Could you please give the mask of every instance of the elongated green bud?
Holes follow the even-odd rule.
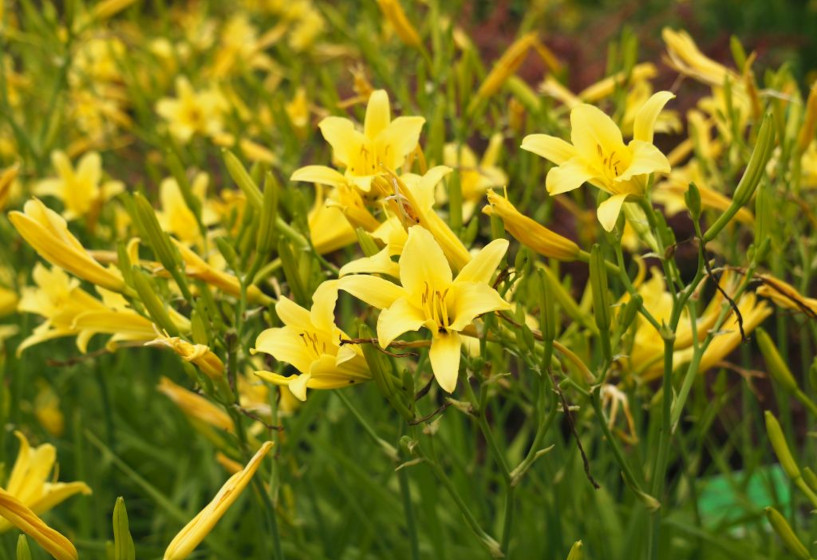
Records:
[[[209,346],[210,341],[209,338],[209,330],[206,322],[200,310],[199,302],[197,301],[197,306],[193,309],[191,317],[191,335],[194,343]]]
[[[590,279],[593,302],[594,316],[602,343],[602,349],[606,360],[611,360],[612,354],[610,336],[611,314],[611,305],[606,272],[606,265],[599,244],[594,244],[591,250],[590,263]]]
[[[767,411],[765,413],[766,429],[768,437],[782,468],[789,478],[795,481],[801,478],[800,470],[791,453],[780,425],[778,421],[771,412]]]
[[[223,152],[223,159],[228,172],[237,185],[244,193],[249,203],[253,205],[257,210],[261,210],[263,206],[263,197],[260,190],[245,168],[233,153],[225,149]]]
[[[565,288],[559,281],[555,274],[548,267],[544,266],[540,268],[545,273],[551,293],[556,301],[570,318],[578,322],[584,327],[592,331],[597,331],[597,327],[579,307],[575,301]]]
[[[583,544],[581,540],[575,542],[571,548],[567,557],[567,560],[583,560],[584,558]]]
[[[157,295],[157,290],[150,277],[135,265],[132,269],[133,284],[141,301],[148,313],[152,321],[155,323],[170,336],[178,336],[179,332],[177,327],[170,317],[166,309],[163,301],[161,301]]]
[[[366,257],[371,257],[378,253],[380,250],[372,236],[362,228],[359,226],[356,230],[356,235],[361,249]]]
[[[797,390],[798,386],[794,377],[780,355],[770,336],[761,328],[756,328],[756,336],[757,342],[767,366],[768,372],[771,376],[773,380],[788,392],[793,392]]]
[[[20,534],[17,541],[16,552],[16,560],[31,560],[31,554],[27,540],[26,535]]]
[[[265,177],[264,188],[263,206],[256,238],[257,252],[263,257],[267,256],[275,245],[276,236],[277,232],[276,227],[276,222],[278,214],[278,207],[280,186],[275,176],[272,172],[267,172]]]
[[[803,560],[809,560],[811,557],[808,550],[797,537],[791,527],[781,513],[771,507],[766,507],[764,511],[769,522],[774,530],[781,539],[788,550],[797,558]]]
[[[132,198],[135,221],[144,237],[160,262],[171,275],[188,301],[193,301],[190,293],[184,273],[185,266],[177,248],[172,242],[168,234],[161,228],[154,210],[146,198],[140,193],[135,193]]]
[[[728,208],[704,234],[704,241],[709,242],[729,223],[734,216],[750,199],[765,173],[766,165],[773,151],[775,134],[771,114],[766,114],[763,119],[757,137],[755,146],[743,175],[734,193],[732,202]]]
[[[279,240],[278,248],[278,252],[282,265],[283,271],[293,297],[295,301],[302,305],[306,305],[309,301],[310,297],[307,295],[303,279],[300,274],[298,260],[292,250],[288,242],[283,238]]]
[[[634,294],[629,300],[619,314],[618,319],[620,332],[624,332],[632,325],[643,302],[642,296],[638,294]]]
[[[233,270],[237,272],[239,269],[239,258],[234,248],[231,243],[227,238],[220,236],[215,239],[215,242],[221,254],[224,258],[228,266]]]
[[[129,530],[129,522],[124,500],[122,497],[118,497],[116,501],[113,513],[114,554],[114,560],[135,560],[135,549],[133,540]]]
[[[771,188],[767,181],[758,188],[755,200],[755,220],[754,235],[757,243],[761,243],[769,238],[769,233],[775,222],[775,202],[771,192]]]
[[[693,220],[697,222],[699,220],[701,212],[701,196],[699,190],[694,182],[690,182],[688,189],[685,194],[685,201],[688,209]]]

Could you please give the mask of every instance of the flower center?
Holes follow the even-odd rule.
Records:
[[[304,331],[299,334],[308,352],[311,352],[314,358],[318,358],[321,354],[327,354],[327,346],[326,341],[321,339],[317,333],[308,331]]]
[[[422,308],[427,318],[431,320],[436,325],[439,332],[446,332],[450,324],[449,320],[448,311],[445,299],[449,289],[442,291],[431,289],[428,282],[424,282],[424,291],[421,298]]]

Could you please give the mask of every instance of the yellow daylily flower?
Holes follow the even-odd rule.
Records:
[[[302,401],[306,400],[306,389],[335,389],[370,380],[371,375],[362,352],[357,346],[350,344],[341,344],[341,340],[351,338],[335,325],[334,309],[338,295],[338,281],[325,281],[313,293],[313,303],[309,312],[287,298],[281,297],[276,305],[276,313],[283,323],[284,327],[267,329],[258,336],[253,353],[262,352],[269,354],[277,360],[292,364],[301,374],[288,377],[268,371],[256,371],[256,375],[277,385],[287,386],[292,394]]]
[[[477,205],[482,199],[488,189],[503,186],[509,181],[504,171],[495,165],[499,155],[503,140],[502,133],[495,133],[491,138],[482,159],[478,160],[473,151],[466,145],[458,146],[452,143],[446,144],[443,149],[443,165],[459,169],[460,187],[462,195],[462,216],[464,221],[469,221]],[[443,201],[447,200],[447,193],[441,188],[438,192],[438,200]]]
[[[51,154],[52,164],[59,177],[42,180],[34,186],[33,193],[38,196],[54,196],[62,200],[65,206],[64,217],[69,220],[77,219],[91,213],[97,213],[103,203],[124,190],[124,184],[120,181],[102,181],[102,161],[98,152],[89,152],[80,159],[75,170],[66,154],[61,151],[56,151]]]
[[[467,263],[454,278],[449,264],[440,246],[429,231],[419,226],[410,227],[399,262],[400,286],[375,276],[359,275],[345,276],[338,281],[340,288],[369,304],[382,310],[377,323],[378,344],[385,349],[400,335],[424,327],[431,331],[432,338],[429,356],[434,375],[439,385],[447,392],[452,392],[456,386],[458,376],[462,343],[459,333],[473,322],[480,315],[494,311],[511,309],[509,305],[489,283],[508,247],[508,241],[502,238],[492,241]]]
[[[156,112],[167,121],[170,132],[182,143],[186,143],[195,134],[200,134],[204,136],[216,136],[222,131],[223,123],[223,117],[227,110],[227,103],[222,94],[214,89],[203,90],[198,92],[194,91],[187,78],[179,76],[176,81],[176,88],[177,98],[163,98],[158,101],[156,107]]]
[[[557,166],[548,173],[545,186],[551,196],[573,190],[588,182],[612,195],[598,206],[597,214],[600,222],[606,231],[612,231],[618,218],[622,205],[627,198],[639,198],[645,194],[649,176],[656,172],[668,173],[671,169],[666,157],[652,144],[656,119],[666,103],[675,96],[671,92],[662,91],[651,96],[638,112],[634,122],[634,137],[628,144],[624,144],[621,131],[609,116],[594,106],[585,104],[578,105],[571,110],[571,144],[559,138],[543,134],[528,135],[523,139],[522,148],[554,162]]]
[[[53,445],[45,444],[32,448],[24,435],[18,431],[14,433],[20,441],[20,448],[7,484],[3,492],[3,500],[0,500],[0,533],[8,530],[16,524],[12,518],[6,516],[3,510],[12,503],[9,499],[9,495],[20,505],[29,510],[30,515],[36,516],[51,509],[68,498],[78,493],[91,494],[91,489],[83,482],[48,482],[56,460],[56,451]],[[23,514],[17,505],[17,515]]]
[[[182,560],[191,554],[194,550],[211,531],[230,506],[235,502],[249,483],[273,445],[271,441],[262,444],[260,448],[250,460],[243,470],[231,476],[208,505],[191,520],[174,538],[168,546],[164,555],[164,560]]]
[[[676,31],[666,27],[662,31],[662,37],[667,47],[668,61],[671,66],[681,73],[713,86],[722,87],[727,78],[734,87],[742,88],[740,77],[733,71],[703,54],[699,49],[690,35],[685,31]]]
[[[659,377],[663,371],[663,361],[664,344],[660,334],[652,325],[643,320],[638,320],[631,350],[624,360],[627,368],[642,379],[649,380]],[[665,277],[655,268],[650,280],[638,286],[638,293],[642,296],[644,306],[660,323],[669,320],[672,307],[672,297],[666,289]],[[736,319],[733,315],[725,322],[704,353],[698,370],[702,372],[712,367],[725,357],[741,343],[741,335]],[[764,302],[758,301],[754,293],[746,293],[736,302],[743,319],[743,330],[748,336],[773,310]],[[688,312],[683,310],[676,333],[674,363],[676,367],[691,361],[693,353],[693,333]],[[721,293],[717,293],[697,319],[696,330],[699,341],[703,341],[714,326],[725,303]],[[720,281],[721,287],[728,293],[734,291],[734,283],[729,274],[725,272]]]
[[[425,118],[402,116],[392,120],[388,95],[385,90],[375,90],[369,98],[362,133],[350,119],[334,116],[326,117],[318,125],[325,139],[332,146],[334,159],[344,167],[346,177],[366,193],[370,190],[372,178],[388,171],[394,172],[402,167],[407,155],[416,148]],[[302,177],[298,179],[326,184],[323,178]]]
[[[37,252],[45,260],[81,278],[104,288],[118,292],[123,291],[126,287],[119,271],[114,268],[105,268],[94,259],[68,229],[66,221],[55,212],[46,207],[39,199],[34,198],[24,204],[24,213],[13,211],[9,213],[8,218],[20,234]]]
[[[45,322],[38,326],[17,348],[18,355],[31,346],[58,337],[77,336],[77,347],[84,353],[91,338],[96,334],[113,334],[106,346],[110,349],[115,348],[116,343],[124,341],[147,341],[156,338],[156,329],[151,321],[128,308],[127,301],[118,294],[99,289],[103,297],[101,301],[82,289],[76,279],[72,279],[59,268],[48,269],[39,263],[34,268],[32,275],[37,286],[23,288],[18,308],[20,312],[34,313],[45,318]]]

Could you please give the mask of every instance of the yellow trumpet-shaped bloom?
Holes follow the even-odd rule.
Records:
[[[32,448],[24,435],[20,432],[14,432],[20,442],[20,448],[8,481],[0,499],[0,532],[8,531],[14,525],[26,532],[48,549],[45,543],[28,531],[18,522],[22,521],[30,526],[37,526],[41,529],[46,527],[36,516],[49,510],[76,493],[91,494],[91,489],[83,482],[48,482],[56,460],[56,451],[53,445],[45,444]],[[6,515],[10,511],[13,515]]]
[[[14,210],[8,214],[9,219],[20,234],[37,252],[40,256],[52,264],[96,285],[118,292],[125,290],[125,284],[118,270],[104,267],[91,257],[85,248],[69,231],[65,220],[55,212],[46,207],[40,200],[35,198],[26,202],[23,213]]]
[[[341,288],[367,303],[382,310],[377,323],[378,344],[385,348],[404,333],[425,327],[433,334],[429,355],[434,376],[441,387],[451,393],[456,386],[458,375],[462,342],[459,332],[471,324],[480,315],[494,311],[510,309],[509,305],[489,283],[509,245],[506,239],[494,240],[469,261],[454,279],[449,263],[440,246],[429,231],[417,225],[410,228],[399,262],[400,286],[375,276],[361,275],[346,276],[338,281]]]
[[[157,217],[162,228],[185,243],[192,244],[201,240],[201,233],[194,213],[187,205],[177,181],[173,178],[166,178],[160,185],[159,195],[161,203],[161,211],[157,211]],[[205,226],[214,224],[218,221],[218,217],[207,199],[207,190],[209,179],[205,173],[198,173],[192,181],[191,190],[193,194],[202,204],[202,221]]]
[[[318,124],[322,134],[333,150],[334,159],[345,168],[346,177],[365,192],[369,191],[374,177],[386,171],[394,172],[401,168],[408,154],[414,150],[418,143],[420,133],[425,120],[421,117],[402,116],[392,120],[388,94],[383,90],[376,90],[370,95],[364,121],[363,131],[358,130],[353,122],[347,118],[332,116],[325,118]],[[298,180],[310,181],[324,183],[323,178],[315,178],[301,174]],[[319,166],[310,166],[313,170]]]
[[[276,360],[288,363],[296,368],[301,374],[288,377],[268,371],[256,371],[257,376],[278,385],[287,386],[293,395],[303,402],[306,398],[306,389],[336,389],[369,380],[371,376],[363,354],[357,346],[350,344],[341,344],[341,340],[351,338],[334,324],[334,309],[338,294],[338,282],[328,281],[321,284],[313,295],[313,304],[310,310],[306,310],[283,296],[276,304],[276,313],[283,323],[283,327],[267,329],[258,336],[254,352],[263,352],[273,356]]]
[[[268,441],[262,445],[243,470],[231,476],[208,505],[187,524],[176,536],[171,542],[165,551],[164,560],[182,560],[191,554],[192,552],[211,531],[230,506],[234,503],[249,483],[266,455],[274,444]]]
[[[19,311],[40,315],[46,319],[17,348],[18,355],[29,347],[54,338],[77,335],[77,347],[84,353],[90,340],[96,333],[113,334],[107,345],[111,349],[120,341],[147,341],[156,338],[156,331],[152,322],[127,307],[127,301],[116,293],[102,291],[103,300],[99,300],[81,288],[78,281],[71,278],[58,268],[49,269],[38,263],[33,270],[33,277],[37,287],[24,287],[18,307]]]
[[[98,212],[104,202],[124,190],[124,184],[119,181],[102,181],[102,161],[100,155],[96,152],[86,153],[79,161],[75,170],[66,154],[60,151],[54,151],[51,156],[53,166],[57,173],[57,177],[44,180],[35,185],[33,192],[38,196],[54,196],[62,200],[65,206],[64,217],[70,221],[90,214]]]
[[[634,137],[628,144],[624,144],[621,131],[611,118],[594,106],[586,104],[577,105],[571,111],[571,144],[559,138],[543,134],[528,135],[524,139],[521,147],[553,162],[558,165],[547,174],[546,187],[551,196],[573,190],[588,182],[612,195],[598,206],[597,216],[605,230],[611,231],[615,225],[623,203],[627,198],[642,197],[645,193],[649,176],[653,173],[671,171],[667,157],[652,144],[656,119],[666,103],[675,96],[669,92],[663,91],[652,95],[642,106],[633,120]]]

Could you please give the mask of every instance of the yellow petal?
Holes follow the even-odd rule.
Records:
[[[383,349],[388,346],[392,341],[406,332],[418,330],[425,323],[426,318],[422,311],[413,305],[407,298],[403,297],[395,301],[389,308],[382,310],[378,319],[377,328],[378,342]]]
[[[486,283],[467,283],[462,285],[455,284],[456,289],[448,296],[452,298],[450,314],[453,320],[450,326],[451,330],[460,331],[468,325],[478,316],[493,311],[510,309],[511,305],[503,299],[496,290]]]
[[[461,269],[456,279],[456,283],[464,282],[489,283],[502,258],[508,249],[509,243],[506,239],[496,239],[483,248],[478,254]]]
[[[628,195],[629,194],[618,194],[610,197],[599,205],[597,212],[598,219],[604,229],[609,232],[613,230],[621,210],[621,207]]]
[[[31,510],[7,491],[0,489],[0,515],[33,539],[58,560],[74,560],[78,559],[78,553],[72,543],[64,536],[47,525]]]
[[[337,281],[331,280],[322,282],[315,291],[312,298],[313,302],[310,312],[311,323],[320,331],[331,332],[335,325],[335,316],[334,311],[338,295],[338,285]]]
[[[278,361],[288,363],[295,367],[299,372],[304,373],[309,371],[314,356],[309,352],[306,340],[301,337],[304,330],[289,326],[267,329],[257,336],[254,351],[267,353]]]
[[[626,181],[636,176],[659,172],[667,173],[671,170],[670,165],[665,155],[656,147],[652,144],[637,140],[633,140],[628,147],[632,150],[632,159],[628,168],[617,178]]]
[[[460,360],[460,355],[462,343],[459,334],[455,332],[449,333],[440,333],[434,336],[429,353],[429,357],[433,373],[438,383],[442,389],[449,393],[453,392],[456,387],[458,376]]]
[[[323,119],[318,125],[326,141],[331,145],[335,159],[348,166],[353,159],[353,155],[352,150],[358,149],[365,140],[360,132],[356,131],[352,122],[348,119],[340,117],[331,116]]]
[[[344,176],[336,170],[326,166],[316,165],[310,165],[297,169],[292,175],[290,180],[295,181],[302,181],[334,186],[345,184],[346,180]]]
[[[576,149],[569,143],[559,138],[553,136],[542,134],[532,134],[525,137],[522,142],[521,148],[551,161],[560,166],[576,155]]]
[[[371,257],[360,258],[350,262],[340,268],[338,275],[342,277],[349,274],[385,274],[397,278],[399,277],[399,264],[391,259],[389,248],[386,247]]]
[[[571,126],[571,141],[577,152],[586,158],[595,157],[600,146],[603,153],[609,153],[623,148],[623,141],[621,133],[618,127],[609,116],[596,107],[588,104],[582,104],[572,109],[570,116]]]
[[[380,309],[384,309],[390,307],[397,299],[406,295],[405,290],[399,286],[393,283],[378,277],[361,275],[352,275],[341,278],[338,282],[338,287],[370,305]]]
[[[586,182],[593,178],[595,174],[580,158],[576,157],[564,163],[558,167],[551,169],[546,178],[546,186],[547,190],[550,195],[555,195],[574,190]]]
[[[376,90],[371,93],[368,102],[364,122],[364,134],[368,139],[373,139],[383,130],[388,126],[391,120],[389,99],[386,90]]]
[[[447,289],[452,282],[452,271],[443,251],[430,232],[421,226],[412,226],[408,232],[408,236],[399,261],[401,283],[409,294],[421,294],[427,290],[437,290],[441,292]]]
[[[423,117],[398,117],[387,126],[378,136],[376,140],[375,148],[383,163],[389,170],[395,170],[401,167],[407,155],[414,150],[418,143],[422,127],[425,121]]]
[[[187,557],[210,532],[218,521],[241,494],[259,467],[263,459],[272,447],[272,442],[265,442],[242,471],[230,477],[210,503],[183,528],[171,542],[165,552],[164,560],[181,560]]]
[[[652,143],[654,130],[656,121],[660,113],[668,102],[676,96],[669,91],[660,91],[652,95],[639,110],[634,121],[634,139],[637,140]]]

